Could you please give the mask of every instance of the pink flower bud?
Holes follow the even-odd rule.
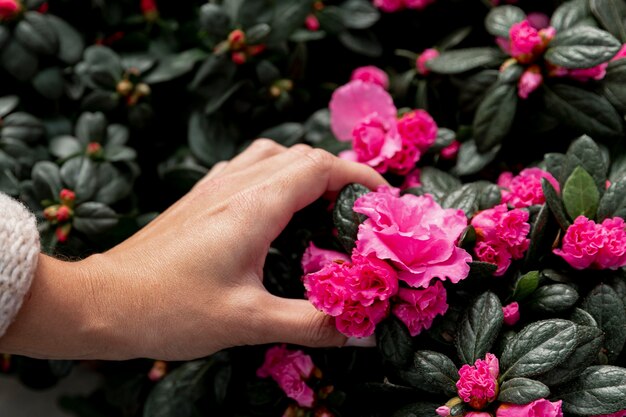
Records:
[[[367,83],[371,83],[379,85],[387,90],[389,86],[389,79],[387,75],[384,71],[377,67],[373,66],[364,66],[356,69],[352,72],[350,80],[352,81],[356,80],[360,80]]]
[[[231,59],[235,64],[240,65],[244,64],[247,60],[247,58],[245,54],[241,52],[233,52],[231,55]]]
[[[167,363],[163,361],[159,360],[155,361],[151,369],[148,374],[148,377],[151,381],[155,382],[160,381],[165,375],[167,371]]]
[[[313,31],[317,31],[320,29],[320,25],[319,21],[315,15],[314,14],[310,14],[306,17],[305,21],[305,25],[308,30]]]
[[[22,7],[20,3],[16,0],[0,0],[0,21],[6,21],[11,19],[17,15],[21,11]]]
[[[455,159],[457,155],[460,148],[460,142],[455,140],[449,145],[443,149],[442,149],[440,154],[441,154],[442,159],[449,160]]]
[[[97,157],[102,153],[102,147],[100,143],[96,142],[91,142],[87,145],[86,152],[88,156]]]
[[[504,321],[505,325],[512,326],[514,325],[520,320],[519,305],[517,302],[513,302],[508,305],[503,307]]]
[[[437,415],[441,417],[449,417],[451,411],[449,407],[444,405],[445,406],[438,407],[436,410]]]
[[[59,243],[63,243],[66,242],[68,237],[71,230],[72,225],[71,223],[67,223],[57,227],[55,231],[55,235]]]
[[[76,198],[76,196],[74,192],[68,189],[62,189],[59,194],[59,196],[60,200],[63,205],[72,206]]]
[[[378,8],[385,12],[395,12],[400,10],[404,8],[404,0],[374,0],[374,5]]]
[[[228,40],[231,50],[235,50],[235,51],[239,50],[245,46],[246,42],[246,37],[243,31],[239,29],[234,29],[228,36]]]
[[[534,91],[541,85],[543,81],[543,77],[540,68],[536,65],[532,65],[523,73],[518,82],[518,96],[523,99],[527,99],[530,94]]]
[[[427,75],[430,72],[426,66],[426,63],[431,60],[438,57],[440,53],[437,49],[430,48],[423,51],[419,56],[416,61],[416,66],[417,72],[423,75]]]
[[[64,205],[63,205],[58,208],[56,215],[56,218],[58,222],[64,222],[70,219],[73,213],[72,212],[70,208]]]
[[[623,44],[621,48],[617,53],[611,60],[612,61],[620,60],[621,59],[625,57],[626,57],[626,44]]]

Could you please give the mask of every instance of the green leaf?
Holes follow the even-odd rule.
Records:
[[[45,128],[42,122],[37,118],[28,113],[16,112],[9,115],[3,120],[3,122],[1,133],[2,138],[11,138],[20,140],[27,143],[34,143],[41,139],[45,133]]]
[[[269,34],[271,33],[271,28],[268,24],[264,23],[260,23],[251,27],[246,30],[246,40],[248,44],[258,44],[264,42]]]
[[[83,148],[80,143],[77,139],[68,135],[55,137],[51,140],[49,148],[50,153],[56,157],[61,159],[65,159],[71,156],[77,155],[83,152]]]
[[[58,100],[64,95],[65,83],[61,69],[57,67],[49,67],[39,72],[32,80],[33,86],[44,98],[51,100]]]
[[[32,171],[31,177],[33,181],[33,185],[35,196],[40,203],[43,200],[49,200],[56,201],[63,186],[58,166],[50,161],[42,161],[35,164]]]
[[[128,196],[132,190],[133,180],[131,175],[122,172],[110,163],[106,162],[98,165],[97,171],[98,185],[94,200],[109,205],[113,204]]]
[[[38,56],[21,45],[21,43],[14,39],[11,39],[6,45],[1,48],[1,52],[0,59],[5,70],[12,76],[18,80],[23,81],[30,80],[37,73],[39,62]]]
[[[595,138],[602,138],[607,139],[618,138],[623,135],[623,120],[616,110],[606,98],[587,90],[567,84],[556,84],[549,87],[543,86],[544,105],[548,114],[561,119],[562,123],[582,133],[586,133]]]
[[[478,210],[485,210],[493,207],[500,204],[502,196],[500,188],[495,184],[487,182],[484,184],[478,182],[474,184],[479,194]]]
[[[6,116],[16,108],[19,104],[19,97],[15,95],[7,95],[9,96],[0,97],[0,118],[4,118]]]
[[[532,294],[537,288],[539,283],[539,271],[530,271],[519,278],[516,283],[514,291],[512,296],[513,300],[518,301],[522,301]]]
[[[573,27],[588,18],[589,15],[588,0],[571,0],[563,3],[556,9],[552,15],[550,25],[556,29],[557,33]]]
[[[504,317],[500,301],[496,295],[490,292],[485,292],[471,303],[460,321],[455,340],[458,355],[462,362],[468,364],[473,364],[478,359],[484,358],[485,354],[489,352],[501,329]]]
[[[85,49],[82,62],[77,65],[76,69],[77,73],[85,76],[85,80],[93,88],[98,89],[115,90],[115,89],[123,74],[123,70],[120,58],[113,50],[107,47],[99,45],[92,45]]]
[[[213,3],[204,3],[200,9],[199,18],[200,16],[200,23],[203,29],[218,38],[225,38],[231,28],[231,19],[221,6]]]
[[[525,265],[536,263],[542,255],[544,255],[546,251],[553,242],[556,232],[554,235],[547,233],[552,231],[550,221],[550,209],[548,205],[544,203],[540,208],[531,224],[531,229],[529,237],[530,243],[525,256]]]
[[[489,90],[478,107],[473,121],[474,137],[478,151],[482,153],[488,152],[500,144],[510,131],[514,121],[517,108],[518,99],[517,94],[517,86],[513,84],[504,83],[506,84],[497,84]]]
[[[541,382],[526,378],[514,378],[502,383],[498,397],[498,401],[503,402],[522,405],[527,404],[538,399],[548,397],[550,393],[550,389]]]
[[[588,368],[577,378],[569,384],[557,390],[554,398],[563,400],[563,412],[580,415],[594,415],[615,413],[626,408],[626,369],[614,366],[593,366]]]
[[[440,51],[444,51],[448,50],[457,46],[467,38],[471,33],[474,27],[470,26],[464,26],[453,31],[446,36],[435,44],[434,48]]]
[[[291,146],[301,141],[301,140],[304,135],[304,128],[301,123],[287,122],[266,130],[260,133],[259,137],[271,139],[285,146]]]
[[[539,288],[531,295],[529,306],[532,310],[543,313],[558,313],[569,309],[578,301],[579,297],[578,292],[569,285],[563,284],[554,284],[550,285],[546,285]]]
[[[601,82],[604,94],[611,103],[622,113],[626,112],[626,60],[622,59],[609,63],[605,76]]]
[[[338,37],[339,41],[348,49],[356,53],[366,56],[376,58],[383,54],[383,46],[373,33],[368,30],[361,30],[357,31],[351,30],[347,30],[340,33]]]
[[[565,208],[571,219],[576,219],[578,216],[583,215],[590,219],[594,218],[598,207],[599,199],[599,192],[593,179],[585,169],[579,166],[573,172],[567,180],[563,188],[563,201]]]
[[[594,318],[598,327],[605,333],[605,342],[606,354],[610,361],[615,361],[623,349],[626,342],[626,315],[623,302],[620,296],[609,286],[604,284],[600,284],[592,290],[582,303],[581,308],[588,312]]]
[[[363,0],[346,0],[340,7],[343,23],[347,28],[354,29],[367,29],[374,25],[380,19],[380,13],[370,2]]]
[[[577,325],[576,330],[576,346],[574,352],[563,362],[539,378],[545,384],[550,386],[559,385],[568,382],[576,377],[589,366],[596,363],[603,344],[604,336],[602,331],[596,327]]]
[[[485,25],[487,32],[494,36],[499,37],[508,38],[510,29],[513,24],[520,22],[526,19],[526,15],[523,10],[515,6],[507,5],[503,5],[503,6],[492,8],[488,14],[485,21]]]
[[[496,146],[492,149],[485,153],[478,152],[475,140],[469,140],[461,144],[457,157],[457,161],[455,166],[451,172],[456,175],[463,176],[476,174],[488,165],[494,160],[500,149],[500,146]]]
[[[36,54],[45,55],[51,55],[56,54],[59,44],[57,33],[54,28],[47,19],[47,15],[31,11],[27,11],[24,15],[23,19],[19,21],[14,31],[14,35],[19,42]]]
[[[459,74],[482,67],[494,67],[502,63],[506,59],[498,48],[484,47],[478,47],[456,50],[446,51],[442,52],[439,56],[427,62],[426,66],[433,72],[441,74]]]
[[[576,307],[570,316],[570,320],[578,325],[583,326],[593,327],[597,327],[597,323],[593,317],[586,311]]]
[[[60,60],[66,64],[73,65],[77,63],[81,59],[85,46],[82,36],[73,27],[63,20],[52,14],[47,14],[47,19],[49,24],[56,33],[59,42],[59,46],[57,55]]]
[[[399,320],[392,316],[382,322],[376,326],[376,345],[384,361],[400,369],[405,369],[412,363],[414,351],[413,341],[406,326]]]
[[[479,210],[479,194],[476,186],[472,183],[469,184],[465,184],[459,189],[454,190],[445,196],[441,202],[442,207],[447,208],[454,208],[462,210],[466,216],[471,217]]]
[[[206,376],[213,366],[214,361],[210,359],[208,360],[200,360],[186,363],[167,375],[149,394],[144,407],[143,417],[194,417],[195,403],[202,395],[204,390],[203,383]]]
[[[572,322],[558,319],[538,321],[527,326],[518,333],[505,348],[500,361],[503,380],[519,377],[531,377],[540,375],[552,369],[567,359],[576,347],[576,327]]]
[[[452,175],[438,169],[431,167],[424,167],[420,174],[420,179],[424,192],[434,195],[435,199],[440,200],[453,191],[459,189],[461,186],[461,181]]]
[[[415,352],[414,363],[415,368],[414,379],[412,383],[413,386],[428,392],[437,394],[441,393],[449,397],[455,396],[457,391],[455,383],[458,379],[458,371],[452,360],[443,354],[437,352],[425,350]]]
[[[618,217],[626,218],[626,175],[620,179],[612,183],[606,191],[599,203],[597,215],[597,221],[600,222],[607,218]]]
[[[626,29],[624,23],[624,16],[626,16],[626,4],[621,0],[589,0],[589,6],[594,17],[601,23],[604,28],[623,42],[626,42]]]
[[[229,121],[224,119],[218,114],[208,117],[199,112],[193,112],[189,120],[188,141],[192,152],[197,158],[208,166],[211,166],[220,161],[231,159],[235,153],[239,133],[236,127]]]
[[[453,130],[445,128],[438,128],[437,135],[435,142],[429,149],[429,152],[433,152],[438,153],[443,149],[450,145],[454,142],[456,138],[456,134]]]
[[[567,68],[590,68],[610,60],[620,49],[621,43],[609,33],[599,29],[587,26],[580,26],[559,33],[555,36],[545,54],[545,59],[553,64]]]
[[[274,8],[274,16],[271,24],[272,30],[267,42],[271,44],[278,43],[286,40],[293,32],[304,24],[305,19],[312,9],[313,0],[305,0],[296,2],[289,0],[276,0]]]
[[[76,138],[85,145],[91,142],[103,143],[106,135],[107,123],[105,115],[100,112],[93,113],[87,112],[83,112],[79,117],[76,123],[75,130]]]
[[[70,189],[76,193],[76,202],[79,203],[87,201],[95,194],[97,187],[97,172],[94,163],[88,157],[77,157],[69,160],[62,165],[60,171],[61,177],[65,185]]]
[[[77,206],[74,213],[75,217],[73,221],[73,225],[77,230],[90,236],[96,236],[101,234],[116,225],[118,221],[118,217],[114,210],[102,203],[93,201],[89,201]]]
[[[542,190],[547,204],[562,230],[567,230],[571,223],[567,216],[563,203],[561,199],[554,188],[551,183],[544,178],[542,181]]]
[[[481,277],[488,278],[493,276],[497,269],[497,265],[490,263],[477,261],[473,261],[469,263],[470,267],[470,271],[469,275],[475,277]]]
[[[338,231],[338,238],[347,253],[351,253],[355,245],[359,225],[367,218],[364,215],[354,212],[353,207],[356,200],[360,197],[370,192],[368,188],[358,184],[350,184],[343,188],[337,198],[333,213],[333,222]]]
[[[437,403],[415,402],[407,405],[394,412],[391,417],[437,417],[436,409],[441,405]]]
[[[87,111],[96,111],[109,112],[114,110],[120,102],[120,96],[115,92],[103,90],[97,90],[92,92],[82,99],[81,109]]]
[[[171,54],[159,59],[158,63],[154,69],[142,80],[149,84],[154,84],[169,81],[182,76],[190,72],[199,61],[206,59],[207,53],[197,48],[181,52],[177,54]]]

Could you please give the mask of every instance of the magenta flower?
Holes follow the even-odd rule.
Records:
[[[543,77],[540,69],[537,65],[533,65],[524,71],[518,82],[518,96],[523,99],[527,99],[530,94],[534,91],[541,85],[543,81]]]
[[[343,312],[345,303],[350,298],[350,294],[347,280],[348,280],[347,268],[346,264],[340,264],[332,262],[317,272],[304,275],[303,279],[303,283],[306,290],[306,296],[315,308],[331,316],[338,316]]]
[[[449,145],[442,149],[440,153],[442,159],[448,160],[452,160],[456,158],[460,149],[461,144],[459,141],[455,140]]]
[[[421,10],[425,8],[429,5],[435,2],[435,0],[404,0],[406,8],[417,10]]]
[[[503,307],[504,321],[505,325],[511,326],[515,325],[520,319],[519,305],[517,302],[513,302]]]
[[[430,48],[423,51],[418,57],[416,61],[416,68],[418,73],[422,75],[426,75],[430,72],[426,65],[427,62],[439,56],[440,54],[438,50]]]
[[[499,375],[499,361],[493,354],[487,353],[485,359],[480,359],[476,360],[473,366],[466,364],[459,370],[459,379],[456,384],[459,397],[473,408],[480,411],[497,398],[498,392],[498,386],[497,379]]]
[[[10,20],[18,14],[21,10],[21,4],[16,0],[0,0],[0,21]]]
[[[404,0],[374,0],[373,3],[376,7],[386,12],[395,12],[400,10],[404,8]]]
[[[312,407],[315,400],[315,396],[313,390],[305,383],[311,376],[315,367],[310,356],[299,350],[294,351],[286,349],[286,345],[272,347],[266,351],[265,360],[261,367],[257,371],[257,376],[263,378],[271,377],[278,384],[288,397],[294,399],[302,407]]]
[[[510,265],[512,259],[521,259],[529,245],[530,241],[527,237],[531,227],[528,221],[529,215],[527,211],[519,209],[508,210],[505,204],[501,204],[493,208],[482,211],[475,215],[471,222],[476,231],[477,237],[477,243],[475,247],[475,253],[480,261],[492,263],[498,266],[495,276],[500,276],[504,274]]]
[[[389,310],[389,301],[378,301],[367,307],[356,301],[346,303],[342,314],[336,317],[336,327],[340,332],[349,337],[359,337],[359,338],[371,336],[375,330],[375,326],[388,316]]]
[[[498,179],[498,184],[502,189],[502,203],[505,203],[515,208],[522,208],[545,203],[545,199],[540,181],[544,178],[550,182],[557,192],[560,190],[559,185],[556,179],[548,172],[538,168],[528,168],[521,171],[516,177],[510,172],[503,172]]]
[[[436,139],[438,130],[438,126],[431,116],[425,110],[415,110],[403,115],[397,122],[397,128],[403,143],[416,148],[422,153],[432,146]]]
[[[388,300],[398,292],[398,279],[396,271],[387,263],[375,258],[365,258],[358,255],[353,256],[353,264],[348,270],[351,279],[348,280],[349,290],[351,294],[351,300],[357,301],[367,307],[371,306],[374,302]]]
[[[302,268],[305,274],[317,272],[329,263],[334,262],[338,263],[349,262],[350,258],[345,254],[337,251],[321,249],[317,247],[311,242],[305,251],[302,258]]]
[[[543,42],[543,41],[537,29],[533,27],[530,21],[524,19],[524,21],[513,24],[509,30],[510,48],[511,55],[515,58],[522,56],[532,55],[535,51]]]
[[[624,220],[619,217],[604,220],[601,224],[597,224],[593,221],[581,215],[575,219],[574,223],[568,228],[563,239],[561,249],[554,249],[554,253],[562,258],[575,269],[584,269],[588,268],[601,269],[616,269],[626,265],[626,233]]]
[[[428,287],[432,278],[447,279],[455,283],[467,277],[469,270],[470,255],[456,245],[459,237],[467,225],[467,219],[461,210],[444,209],[436,203],[430,195],[418,196],[407,194],[398,198],[397,191],[380,190],[366,194],[358,199],[354,205],[354,210],[369,217],[359,226],[356,253],[390,261],[398,270],[398,277],[414,288]]]
[[[392,313],[398,317],[407,327],[412,337],[419,334],[424,330],[430,328],[436,316],[445,314],[448,308],[446,300],[446,291],[441,281],[437,281],[428,288],[418,290],[401,288],[398,293],[397,299],[392,308]]]
[[[544,399],[539,399],[525,405],[519,405],[506,403],[499,406],[496,412],[496,417],[563,417],[561,406],[562,402],[561,400],[554,402]]]
[[[376,84],[384,88],[384,89],[388,89],[389,85],[389,79],[387,75],[384,71],[377,67],[373,66],[364,66],[356,69],[352,72],[350,80],[352,81],[357,80],[363,81],[363,82]]]

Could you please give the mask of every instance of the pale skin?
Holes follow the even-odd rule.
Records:
[[[346,184],[355,182],[374,188],[386,181],[370,167],[336,158],[327,152],[300,144],[288,149],[269,140],[260,139],[231,161],[219,163],[188,193],[135,235],[108,251],[77,262],[66,262],[41,254],[31,288],[14,322],[0,341],[0,352],[24,355],[37,358],[122,360],[141,357],[168,360],[187,360],[205,356],[227,347],[282,342],[317,347],[343,346],[346,338],[335,329],[332,319],[319,312],[306,300],[290,300],[271,295],[263,286],[263,266],[270,244],[286,226],[293,214],[327,193],[338,191]]]

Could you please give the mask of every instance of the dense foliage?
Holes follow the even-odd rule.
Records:
[[[135,232],[184,193],[216,163],[233,157],[257,137],[268,137],[288,146],[301,141],[371,166],[386,176],[394,188],[370,190],[356,184],[346,187],[335,202],[320,201],[300,212],[272,246],[265,267],[265,285],[273,294],[308,299],[320,310],[335,317],[338,329],[352,337],[376,336],[376,348],[305,349],[295,346],[240,347],[184,364],[139,359],[123,363],[95,362],[87,365],[104,376],[104,385],[87,397],[62,397],[61,406],[78,416],[395,416],[493,416],[626,415],[626,152],[624,125],[626,105],[626,3],[622,0],[373,0],[229,0],[176,2],[167,0],[0,0],[0,190],[21,199],[38,215],[44,251],[72,258],[106,250]],[[75,364],[69,361],[43,361],[4,355],[1,368],[33,388],[46,388],[66,376]]]

